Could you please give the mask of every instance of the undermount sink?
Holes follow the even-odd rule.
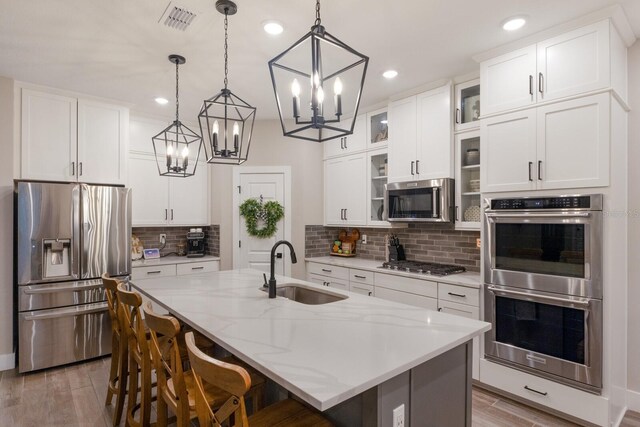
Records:
[[[276,295],[282,297],[304,304],[315,305],[325,304],[346,299],[349,297],[341,295],[304,287],[294,284],[284,284],[282,285],[277,285],[276,291]],[[268,288],[261,288],[262,291],[268,292]]]

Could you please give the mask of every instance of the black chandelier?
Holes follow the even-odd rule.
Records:
[[[179,55],[172,54],[168,57],[170,62],[174,63],[176,67],[176,114],[175,121],[170,125],[152,138],[153,146],[159,173],[160,175],[164,176],[187,177],[195,174],[200,152],[200,148],[202,140],[199,135],[180,122],[179,117],[179,76],[178,69],[180,65],[185,63],[186,59]]]
[[[217,0],[216,9],[224,15],[225,38],[224,43],[224,87],[219,93],[204,101],[203,105],[198,117],[200,128],[204,141],[205,151],[208,163],[235,164],[242,164],[247,160],[249,151],[256,109],[232,93],[228,86],[228,15],[234,15],[237,11],[237,5],[230,0]]]
[[[328,33],[321,24],[320,11],[320,1],[316,0],[316,19],[310,31],[286,50],[269,62],[269,67],[283,132],[285,136],[321,142],[352,134],[364,84],[369,59]],[[327,102],[329,98],[325,88],[333,86],[333,102]],[[300,86],[309,81],[309,90],[303,90]],[[345,113],[350,120],[342,120]]]

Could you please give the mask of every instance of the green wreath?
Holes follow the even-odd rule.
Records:
[[[260,238],[268,238],[273,236],[277,230],[277,224],[284,216],[284,208],[276,201],[269,201],[264,204],[255,199],[248,199],[239,206],[240,213],[245,219],[247,231],[249,235]],[[258,220],[264,221],[265,225],[263,228],[258,228]]]

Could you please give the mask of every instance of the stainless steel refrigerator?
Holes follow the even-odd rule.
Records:
[[[124,277],[130,275],[131,197],[130,189],[122,187],[67,183],[15,181],[15,213],[14,217],[16,302],[19,372],[25,372],[60,365],[111,353],[111,328],[105,294],[100,276],[104,273]]]

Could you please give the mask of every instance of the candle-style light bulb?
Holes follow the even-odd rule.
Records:
[[[294,79],[294,80],[291,86],[291,89],[293,97],[293,114],[294,118],[298,118],[300,116],[299,111],[300,100],[299,97],[301,88],[297,79]]]
[[[341,81],[339,77],[337,77],[334,83],[335,105],[336,103],[336,116],[339,116],[338,117],[342,115],[342,108],[341,95],[343,88],[342,82]]]
[[[313,76],[311,84],[312,84],[312,87],[316,88],[320,86],[320,82],[319,73],[316,71]]]
[[[186,171],[188,164],[188,159],[189,151],[188,146],[186,146],[182,149],[181,154],[183,162],[183,170]]]
[[[239,142],[239,126],[237,122],[234,122],[233,129],[233,136],[234,146],[234,150],[237,154]]]
[[[214,152],[218,152],[218,140],[219,128],[219,124],[217,120],[215,120],[213,124],[212,139]]]
[[[168,169],[171,167],[172,161],[173,149],[173,145],[168,145],[166,151],[166,165]]]

